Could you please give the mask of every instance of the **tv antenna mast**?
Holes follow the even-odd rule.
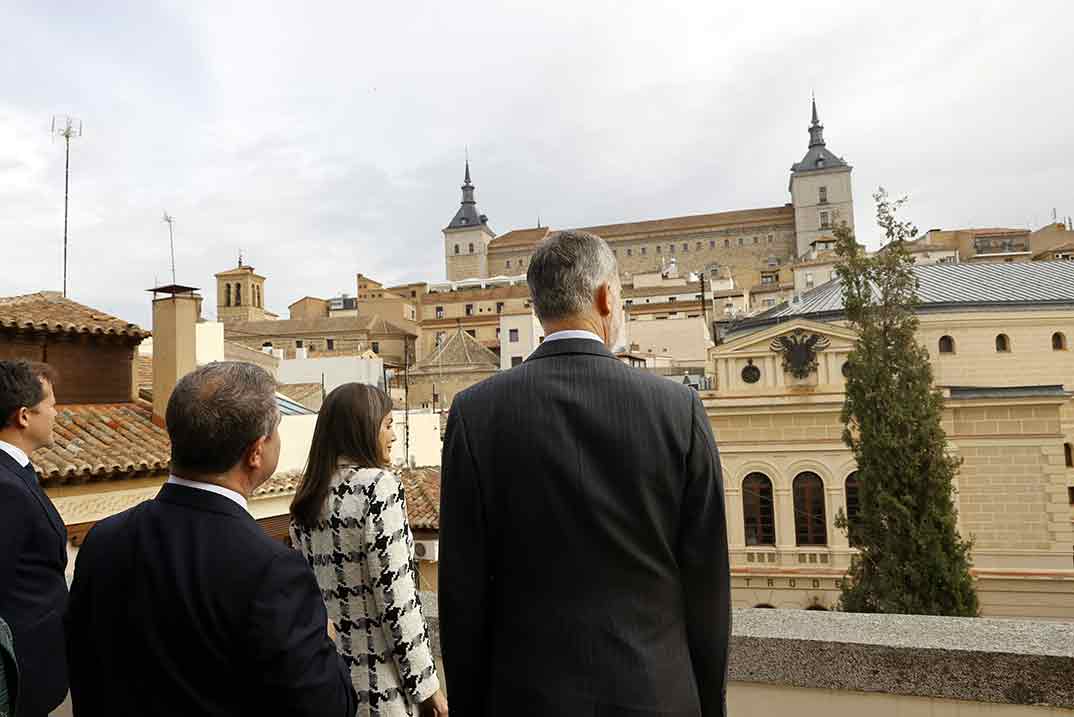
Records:
[[[176,279],[175,264],[174,247],[173,226],[175,219],[164,210],[162,222],[168,223],[171,254],[171,268],[173,280],[173,285],[177,284]]]
[[[80,120],[66,115],[53,115],[50,133],[54,136],[62,136],[65,141],[65,186],[64,209],[64,232],[63,236],[64,250],[63,277],[63,297],[67,296],[68,212],[69,186],[69,161],[70,139],[74,137],[82,137],[82,124]]]

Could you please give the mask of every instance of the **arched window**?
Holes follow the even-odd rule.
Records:
[[[755,472],[747,475],[743,482],[742,490],[745,533],[745,542],[746,546],[765,545],[775,545],[775,528],[772,484],[770,479],[762,473]]]
[[[955,343],[953,338],[948,335],[944,335],[939,340],[939,352],[943,354],[955,353]]]
[[[1074,468],[1074,444],[1068,443],[1064,443],[1065,462],[1066,466]]]
[[[999,352],[1010,352],[1010,342],[1009,337],[1005,334],[998,334],[995,339],[996,351]]]
[[[806,610],[811,611],[826,611],[828,609],[818,603],[814,603],[805,608]]]
[[[235,284],[235,306],[242,306],[241,294],[241,290],[242,286],[239,284]]]
[[[814,472],[803,472],[793,480],[793,495],[795,514],[796,542],[800,546],[827,546],[825,501],[823,480]]]
[[[765,603],[761,603],[754,606],[757,609],[775,609],[773,605]]]
[[[861,519],[859,487],[857,476],[857,470],[846,477],[845,486],[846,514],[848,525],[848,538],[850,546],[857,547],[860,543]]]
[[[231,307],[232,303],[232,288],[231,284],[225,284],[225,306]]]
[[[475,244],[471,243],[468,246],[468,252],[471,254],[475,253],[474,252],[474,245]]]
[[[460,248],[459,244],[455,244],[454,247],[454,254],[457,255],[460,253]]]
[[[1055,332],[1052,336],[1052,349],[1058,351],[1067,350],[1067,345],[1066,336],[1061,332]]]

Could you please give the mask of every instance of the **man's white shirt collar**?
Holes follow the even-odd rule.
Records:
[[[0,450],[2,450],[9,454],[20,466],[25,468],[30,462],[29,458],[26,453],[16,446],[0,440]]]
[[[244,510],[248,510],[248,503],[246,498],[239,493],[228,488],[214,484],[189,480],[173,475],[168,478],[167,483],[178,485],[214,493],[226,497],[242,507]]]
[[[544,340],[545,342],[570,339],[590,339],[599,342],[603,345],[604,341],[599,336],[592,332],[585,330],[563,330],[552,333],[546,336]]]

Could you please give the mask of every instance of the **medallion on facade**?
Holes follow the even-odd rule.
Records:
[[[805,379],[818,368],[817,353],[827,348],[830,344],[830,340],[826,337],[816,334],[807,334],[800,329],[796,329],[793,333],[779,336],[772,341],[770,345],[771,350],[782,355],[783,369],[799,379]]]

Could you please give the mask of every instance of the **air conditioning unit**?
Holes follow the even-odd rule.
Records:
[[[439,544],[438,540],[417,540],[415,543],[415,559],[433,562],[438,561],[439,548]]]

